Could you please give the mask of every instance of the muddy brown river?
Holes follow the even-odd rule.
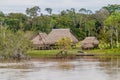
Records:
[[[17,63],[18,62],[10,63],[0,63],[0,80],[120,80],[120,59],[112,59],[106,60],[94,58],[83,57],[83,58],[76,59],[72,60],[34,60],[21,62]]]

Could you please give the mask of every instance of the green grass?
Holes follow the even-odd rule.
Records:
[[[118,59],[119,58],[120,60],[120,48],[115,48],[113,49],[98,49],[90,50],[86,50],[86,53],[93,54],[97,54],[99,55],[95,57],[98,58],[102,61],[114,59]]]
[[[56,57],[56,54],[60,51],[62,50],[32,50],[28,52],[31,57],[45,58],[52,58]],[[84,52],[85,52],[89,54],[97,54],[110,55],[114,55],[112,56],[116,55],[120,55],[120,48],[117,48],[113,49],[101,49],[87,50],[83,51]],[[79,52],[77,51],[81,51],[80,49],[70,49],[72,50],[68,50],[68,56],[70,57],[74,56]]]
[[[86,50],[87,53],[98,54],[113,55],[120,55],[120,48],[115,48],[113,49],[98,49],[90,50]]]
[[[28,52],[31,57],[49,57],[54,56],[60,51],[58,50],[33,50]]]
[[[58,53],[62,50],[30,50],[32,51],[28,51],[28,54],[32,57],[37,57],[44,58],[55,57],[57,53]],[[76,54],[78,50],[76,49],[71,50],[73,49],[69,50],[68,51],[68,55],[75,54]]]

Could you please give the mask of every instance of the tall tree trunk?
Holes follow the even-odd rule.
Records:
[[[88,31],[88,36],[91,36],[91,31]]]
[[[118,44],[118,30],[116,28],[115,32],[116,38],[116,47],[120,46]]]
[[[112,32],[110,35],[110,48],[113,48],[113,43]]]
[[[111,26],[110,38],[110,47],[112,50],[113,46],[113,28]]]

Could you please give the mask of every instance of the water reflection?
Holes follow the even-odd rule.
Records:
[[[24,62],[18,63],[0,63],[0,80],[119,80],[120,78],[120,57],[104,57],[100,56],[102,57],[80,57],[79,59],[71,60],[48,60],[44,61],[40,60],[35,60],[29,61],[22,63]]]

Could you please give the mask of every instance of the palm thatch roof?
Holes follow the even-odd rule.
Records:
[[[32,45],[42,46],[46,44],[46,40],[47,34],[45,33],[39,33],[36,37],[31,40],[31,42],[34,44]]]
[[[81,43],[82,50],[83,49],[91,49],[97,47],[99,44],[99,42],[96,37],[86,37]]]
[[[78,41],[76,37],[70,32],[70,29],[53,29],[48,35],[46,39],[48,44],[54,44],[59,40],[65,37],[67,37],[71,39],[73,43],[77,43]]]

